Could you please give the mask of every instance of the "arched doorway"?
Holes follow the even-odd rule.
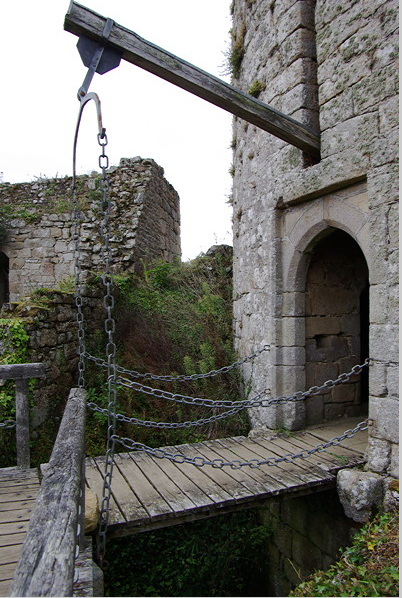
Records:
[[[5,303],[9,302],[9,259],[6,254],[0,251],[0,307]]]
[[[305,300],[306,348],[306,386],[320,385],[327,380],[337,378],[341,373],[349,371],[353,365],[363,362],[368,355],[369,321],[369,280],[367,263],[359,246],[351,236],[339,229],[329,228],[313,241],[307,251],[310,257],[306,278]],[[306,400],[306,425],[312,424],[345,416],[361,415],[367,412],[368,404],[368,371],[363,374],[354,376],[347,382],[316,396],[310,397]]]

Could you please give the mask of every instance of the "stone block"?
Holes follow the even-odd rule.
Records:
[[[306,536],[302,535],[295,531],[294,530],[292,537],[292,560],[296,567],[298,566],[302,568],[304,575],[311,573],[316,570],[319,570],[322,566],[322,555],[320,549],[311,542]]]
[[[389,475],[393,476],[395,478],[399,478],[399,444],[395,443],[393,445],[392,443],[391,454],[391,459],[390,466],[388,471]]]
[[[313,337],[316,335],[326,335],[331,334],[336,335],[341,332],[341,319],[337,316],[310,316],[306,318],[306,337]]]
[[[389,441],[393,443],[399,443],[399,401],[397,400],[384,397],[385,398],[370,397],[369,406],[369,418],[373,420],[373,424],[370,428],[370,435],[371,437]]]
[[[382,473],[386,471],[390,464],[391,446],[390,442],[376,438],[370,436],[368,446],[368,453],[367,457],[368,465],[371,471],[378,473]]]
[[[373,509],[380,506],[382,501],[383,491],[382,486],[383,482],[381,476],[375,473],[371,473],[348,469],[338,471],[337,480],[337,491],[347,517],[352,518],[355,522],[363,523],[368,521]]]
[[[324,421],[324,397],[320,395],[308,397],[305,401],[306,417],[306,425],[314,425],[320,423]]]
[[[351,403],[355,402],[356,394],[356,384],[342,384],[337,386],[332,389],[332,401],[335,403],[351,402]]]

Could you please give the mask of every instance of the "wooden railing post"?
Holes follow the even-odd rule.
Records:
[[[70,394],[49,463],[45,470],[40,490],[25,539],[10,591],[10,596],[72,596],[79,513],[80,492],[83,472],[86,399],[85,389],[80,388],[71,389]]]
[[[15,384],[16,414],[16,439],[17,461],[17,466],[21,468],[30,468],[29,421],[29,402],[28,398],[29,386],[29,380],[24,378],[25,379],[16,379]]]
[[[28,363],[26,364],[14,364],[0,365],[0,379],[8,379],[15,380],[16,418],[17,466],[23,468],[30,468],[29,424],[29,378],[45,377],[45,366],[41,363]]]

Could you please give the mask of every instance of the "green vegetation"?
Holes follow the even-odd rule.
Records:
[[[260,93],[266,89],[266,85],[262,82],[257,79],[256,79],[247,90],[248,94],[256,98],[260,95]]]
[[[233,514],[216,517],[196,522],[113,540],[108,543],[107,557],[110,565],[105,572],[106,596],[264,596],[264,573],[261,556],[264,546],[270,535],[269,527],[259,525],[257,511],[242,511]]]
[[[224,366],[236,360],[232,347],[231,303],[232,299],[231,270],[231,252],[223,247],[212,256],[203,255],[186,264],[158,262],[143,268],[143,273],[128,277],[114,276],[116,303],[115,307],[117,356],[119,365],[142,373],[151,372],[158,375],[184,375],[203,374]],[[136,427],[118,422],[118,433],[154,447],[248,433],[247,415],[243,412],[238,415],[201,426],[177,429]],[[135,418],[164,422],[186,421],[209,418],[212,414],[210,409],[166,401],[122,387],[118,389],[118,411]],[[169,391],[200,398],[222,398],[236,400],[240,398],[240,373],[235,370],[212,378],[167,382],[146,380],[144,384]],[[87,450],[92,454],[101,454],[104,450],[106,419],[103,415],[90,412],[88,418]],[[107,407],[106,378],[105,371],[89,364],[87,375],[90,399],[103,407]],[[89,351],[102,357],[102,333],[86,337]]]
[[[25,329],[24,321],[18,318],[10,319],[0,318],[0,360],[2,364],[24,363],[27,357],[29,337]],[[15,418],[15,383],[11,380],[4,380],[0,387],[0,421]],[[0,467],[5,467],[14,462],[15,456],[15,429],[5,429],[0,436]]]
[[[320,571],[314,574],[294,589],[290,596],[302,597],[307,596],[362,596],[366,597],[377,596],[399,596],[399,568],[398,536],[399,532],[399,515],[397,511],[387,513],[380,513],[360,530],[354,538],[353,545],[345,549],[340,560],[325,572]]]
[[[7,240],[8,234],[9,222],[14,219],[20,219],[24,220],[28,222],[32,222],[37,219],[37,215],[32,213],[28,208],[29,204],[28,203],[25,205],[21,204],[16,207],[12,204],[4,204],[0,206],[0,244],[4,244]]]

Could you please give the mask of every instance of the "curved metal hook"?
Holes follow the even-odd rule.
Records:
[[[86,94],[83,98],[80,98],[80,106],[78,118],[75,132],[73,150],[73,178],[72,183],[74,188],[76,180],[76,154],[78,138],[79,129],[84,108],[92,99],[95,103],[97,115],[98,127],[98,135],[99,139],[105,138],[106,130],[103,126],[102,122],[101,103],[99,98],[97,94],[92,92]]]

